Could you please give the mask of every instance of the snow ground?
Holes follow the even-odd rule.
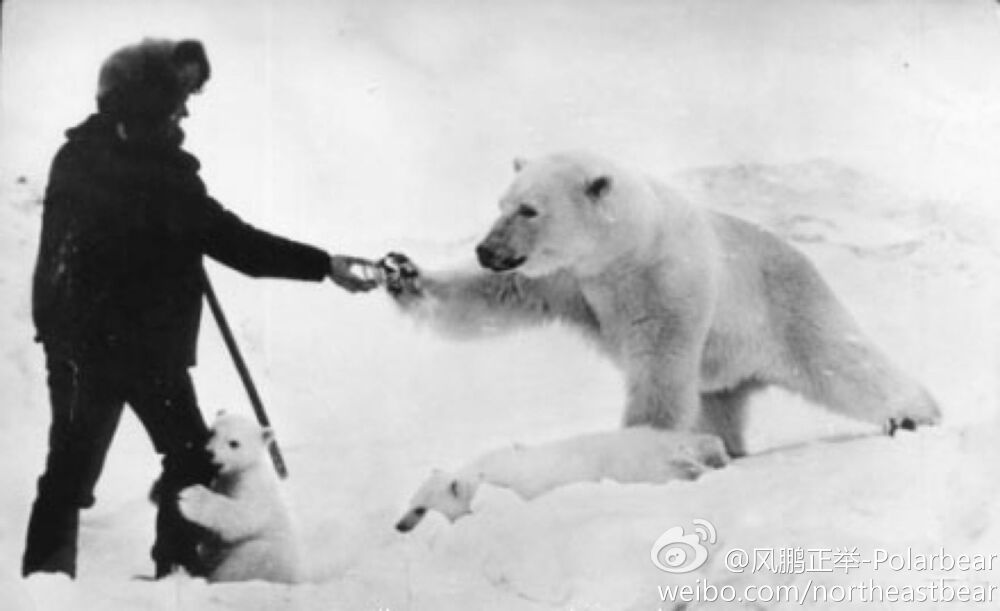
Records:
[[[4,3],[0,187],[0,382],[7,404],[0,412],[0,592],[11,609],[669,609],[656,588],[671,585],[803,585],[850,586],[871,578],[881,585],[915,586],[943,577],[952,585],[1000,584],[1000,561],[989,571],[843,571],[805,575],[741,574],[726,570],[724,551],[736,548],[858,548],[861,553],[993,553],[1000,548],[1000,493],[992,465],[998,464],[998,248],[993,167],[1000,123],[997,23],[989,3],[823,1],[613,2],[492,3],[210,2],[180,4],[25,1]],[[773,391],[756,401],[751,436],[756,454],[696,481],[657,485],[579,484],[526,503],[498,488],[481,490],[474,515],[451,526],[432,515],[408,537],[391,529],[414,489],[432,467],[451,468],[486,450],[515,441],[535,443],[616,426],[623,399],[619,376],[584,342],[562,328],[541,329],[483,342],[452,343],[401,319],[382,295],[351,297],[331,287],[250,281],[217,266],[211,271],[274,420],[291,472],[286,489],[308,551],[311,582],[294,587],[254,584],[212,586],[184,577],[153,583],[132,577],[147,574],[153,511],[144,498],[157,463],[133,417],[123,422],[93,509],[84,514],[79,579],[17,578],[21,539],[43,451],[47,407],[40,353],[31,340],[28,292],[46,166],[65,128],[87,113],[97,64],[113,48],[147,33],[204,38],[216,70],[205,94],[193,102],[188,139],[215,194],[244,217],[267,228],[348,252],[375,255],[398,248],[427,263],[469,254],[469,246],[491,217],[513,156],[561,148],[590,147],[669,177],[694,199],[761,223],[794,242],[814,260],[872,337],[937,396],[945,411],[944,427],[886,439]],[[709,519],[720,535],[706,565],[687,575],[668,575],[650,563],[650,548],[661,532]],[[204,410],[245,409],[244,398],[210,321],[205,321],[197,380]],[[783,608],[780,603],[748,602],[720,608]],[[812,608],[862,608],[875,605],[827,603]],[[896,608],[944,608],[931,603]]]

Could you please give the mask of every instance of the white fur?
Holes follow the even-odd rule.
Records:
[[[582,435],[559,441],[535,446],[514,445],[487,453],[453,473],[435,470],[414,494],[409,508],[396,527],[406,532],[417,525],[427,511],[435,511],[454,521],[471,512],[472,502],[480,485],[486,483],[509,489],[528,500],[568,484],[609,480],[625,483],[659,483],[679,479],[693,479],[708,469],[725,465],[728,458],[720,438],[714,436],[657,430],[646,427],[635,427],[616,431]]]
[[[744,408],[749,395],[770,383],[782,386],[836,412],[879,425],[908,420],[913,424],[937,422],[940,412],[927,392],[902,373],[868,340],[810,262],[801,253],[772,234],[740,219],[695,207],[663,185],[591,154],[567,153],[518,164],[519,172],[500,202],[501,215],[479,247],[498,262],[493,271],[422,272],[395,297],[405,309],[447,331],[467,334],[559,319],[580,328],[619,366],[626,378],[628,395],[623,421],[625,425],[649,424],[660,428],[714,432],[722,437],[731,455],[743,455]]]
[[[207,447],[220,471],[210,489],[200,485],[187,488],[180,492],[180,509],[185,518],[210,530],[214,537],[202,545],[202,551],[210,567],[209,580],[215,582],[261,580],[294,584],[299,578],[299,564],[297,547],[290,517],[281,497],[278,480],[266,452],[271,433],[248,419],[232,415],[220,415],[212,427],[212,435]]]

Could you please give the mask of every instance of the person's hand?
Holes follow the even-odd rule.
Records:
[[[378,268],[375,263],[365,259],[348,256],[335,255],[330,257],[330,270],[328,275],[334,283],[352,293],[369,291],[379,286],[378,273]]]
[[[416,295],[420,293],[418,282],[420,275],[419,269],[407,256],[400,253],[390,253],[377,262],[383,283],[390,294],[397,298],[406,295]]]

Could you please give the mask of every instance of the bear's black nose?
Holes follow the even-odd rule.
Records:
[[[476,248],[476,252],[478,260],[481,266],[488,269],[493,269],[496,261],[496,255],[494,251],[484,244],[479,244]]]
[[[485,245],[487,243],[482,243],[476,247],[477,257],[481,266],[487,269],[499,272],[512,270],[524,263],[527,258],[518,256],[513,253],[506,247],[497,248]]]

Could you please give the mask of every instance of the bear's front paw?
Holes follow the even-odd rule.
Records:
[[[178,498],[178,505],[181,515],[192,522],[199,523],[203,523],[208,515],[212,497],[214,493],[204,486],[199,484],[187,487],[180,491]]]
[[[420,273],[418,268],[407,256],[400,253],[390,253],[377,262],[387,290],[394,297],[398,299],[419,296],[421,291],[419,285]]]

